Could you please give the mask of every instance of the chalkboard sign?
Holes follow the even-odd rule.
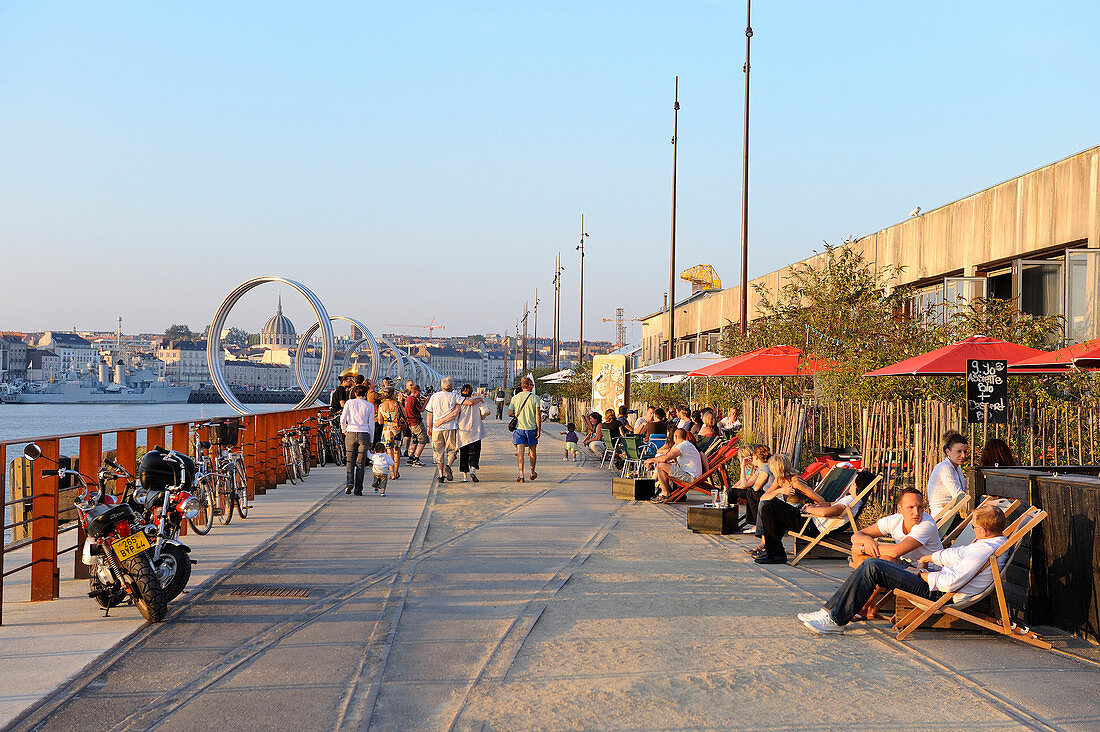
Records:
[[[986,410],[988,407],[988,423],[993,424],[1007,424],[1008,418],[1007,373],[1007,360],[987,360],[969,359],[967,363],[966,378],[968,422],[982,424],[986,418]]]

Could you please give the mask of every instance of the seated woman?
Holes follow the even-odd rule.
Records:
[[[644,466],[654,468],[655,477],[659,484],[660,492],[653,502],[661,503],[666,501],[670,498],[671,483],[673,479],[688,483],[694,482],[704,471],[702,458],[698,451],[688,438],[688,431],[678,428],[673,433],[672,446],[654,458],[649,458],[644,462]]]
[[[774,479],[772,472],[768,465],[771,455],[770,449],[765,445],[752,445],[751,463],[753,470],[751,483],[745,487],[746,512],[752,522],[743,531],[747,534],[755,534],[762,539],[755,549],[744,549],[750,553],[763,549],[762,529],[759,520],[759,503],[761,498],[772,486]]]
[[[794,470],[786,456],[781,454],[770,457],[768,466],[775,478],[771,488],[762,495],[760,500],[757,525],[763,536],[763,548],[756,553],[755,562],[761,564],[786,564],[787,558],[782,540],[788,530],[799,528],[805,521],[805,517],[799,506],[811,504],[816,507],[825,507],[831,505],[812,489]],[[837,512],[843,512],[841,507]]]
[[[930,512],[934,518],[959,495],[966,492],[967,485],[965,473],[962,468],[968,456],[969,446],[966,438],[956,431],[948,431],[943,438],[943,452],[946,458],[935,466],[929,477],[926,492],[929,500]]]
[[[606,448],[605,438],[609,437],[612,442],[623,434],[623,425],[618,421],[614,409],[606,409],[604,416],[604,421],[599,423],[596,427],[593,434],[593,440],[588,444],[594,454],[602,456]],[[598,414],[593,411],[592,416],[598,418]]]
[[[1017,464],[1007,443],[1001,439],[995,438],[990,438],[984,445],[979,458],[979,464],[983,467],[1005,467],[1014,466]]]
[[[852,538],[853,561],[857,565],[868,557],[886,559],[898,562],[916,562],[921,556],[944,549],[936,525],[931,515],[925,512],[924,497],[918,489],[906,488],[900,495],[897,513],[881,518],[874,524],[856,532]],[[892,538],[894,544],[880,543],[875,540],[882,537]]]
[[[695,442],[698,449],[702,452],[706,452],[714,442],[720,435],[714,412],[710,408],[703,410],[700,414],[701,426],[695,436],[696,438]]]
[[[587,433],[583,439],[581,444],[597,455],[602,455],[604,446],[600,438],[599,426],[602,422],[598,412],[582,415],[587,428]]]

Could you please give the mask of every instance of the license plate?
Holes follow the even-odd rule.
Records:
[[[138,532],[124,539],[113,542],[112,547],[119,561],[124,561],[150,548],[150,545],[144,533]]]

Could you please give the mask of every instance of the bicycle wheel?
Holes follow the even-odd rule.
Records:
[[[338,432],[334,432],[331,439],[332,444],[334,448],[334,461],[337,465],[342,466],[346,464],[346,445],[342,434]]]
[[[230,474],[219,475],[216,480],[217,493],[218,497],[217,511],[221,525],[227,525],[232,521],[233,510],[234,488],[231,477],[235,477],[235,472],[230,468]]]
[[[213,524],[214,503],[213,492],[209,482],[209,478],[204,476],[198,480],[194,494],[200,505],[199,511],[194,519],[188,519],[188,523],[194,532],[204,536],[209,532]]]
[[[239,469],[232,470],[231,474],[231,478],[233,494],[233,502],[236,506],[237,512],[241,519],[247,518],[248,510],[248,504],[247,485],[244,471],[243,464],[239,464]]]
[[[294,469],[296,470],[299,480],[304,481],[306,472],[304,466],[304,462],[300,443],[294,441],[293,448]]]
[[[312,466],[311,444],[307,438],[303,436],[299,443],[300,451],[302,455],[304,474],[308,475]]]
[[[282,446],[285,469],[288,482],[293,486],[297,481],[297,474],[294,459],[294,453],[292,445],[289,441],[284,441]]]
[[[327,463],[327,455],[326,434],[324,429],[322,426],[318,433],[316,441],[317,458],[319,467],[324,467]]]

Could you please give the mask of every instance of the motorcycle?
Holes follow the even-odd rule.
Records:
[[[191,574],[191,567],[196,562],[189,557],[190,547],[179,540],[183,521],[197,517],[200,510],[200,501],[189,492],[196,471],[193,460],[181,453],[166,450],[158,446],[145,454],[138,466],[137,487],[132,483],[133,477],[113,463],[115,469],[125,473],[130,480],[125,496],[127,503],[143,517],[153,544],[153,565],[170,602],[179,595],[187,585]]]
[[[167,614],[167,597],[153,566],[151,545],[145,531],[146,527],[134,509],[119,498],[105,494],[106,480],[126,478],[123,473],[113,473],[105,468],[100,469],[97,476],[98,489],[93,491],[91,482],[79,472],[59,467],[53,470],[42,470],[42,476],[73,477],[80,481],[81,491],[74,503],[78,511],[80,524],[87,537],[82,550],[82,561],[91,567],[90,590],[88,594],[109,614],[110,609],[130,600],[148,622],[161,622]],[[43,456],[36,443],[25,447],[24,456],[32,462]]]

